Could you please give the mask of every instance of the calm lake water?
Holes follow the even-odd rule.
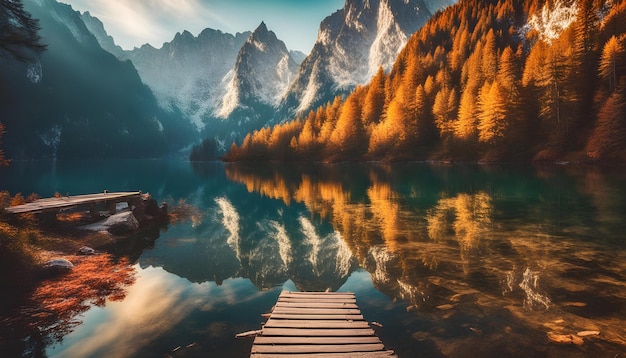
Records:
[[[190,218],[164,227],[154,242],[135,237],[135,243],[108,248],[116,255],[131,258],[137,281],[125,288],[125,298],[92,307],[73,318],[78,324],[61,337],[32,343],[34,337],[24,333],[23,341],[52,357],[247,357],[253,339],[234,339],[236,333],[258,329],[282,290],[325,290],[354,292],[365,319],[383,324],[375,329],[387,347],[406,357],[626,357],[626,170],[596,167],[440,165],[418,163],[314,165],[191,163],[182,161],[158,160],[150,161],[72,162],[15,162],[0,171],[0,189],[51,196],[54,192],[75,194],[108,191],[141,190],[173,206],[181,200],[195,208]],[[599,331],[586,334],[581,345],[552,343],[547,335],[570,337],[584,331]]]

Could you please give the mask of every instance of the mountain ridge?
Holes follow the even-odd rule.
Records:
[[[36,61],[23,63],[0,57],[1,84],[3,94],[0,98],[0,115],[8,133],[3,139],[8,157],[16,159],[51,158],[138,157],[150,157],[166,155],[179,150],[184,141],[194,137],[188,127],[175,122],[174,116],[159,108],[152,93],[142,82],[137,72],[130,62],[123,62],[102,48],[96,38],[86,27],[80,15],[68,5],[51,0],[24,0],[24,7],[33,17],[39,20],[40,32],[48,48]]]

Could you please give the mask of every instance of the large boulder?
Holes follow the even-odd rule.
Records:
[[[81,227],[82,229],[99,232],[103,231],[107,231],[115,235],[119,235],[135,231],[135,230],[139,229],[139,221],[135,217],[131,211],[128,211],[113,215],[112,215],[103,221]]]
[[[162,218],[166,216],[167,212],[167,208],[166,204],[158,205],[155,199],[148,193],[145,194],[142,194],[140,199],[136,199],[131,203],[133,215],[142,223],[150,220]]]

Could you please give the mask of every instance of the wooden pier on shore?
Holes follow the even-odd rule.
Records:
[[[101,204],[111,213],[115,213],[116,203],[123,202],[129,202],[129,207],[133,200],[139,199],[142,193],[140,191],[132,192],[108,192],[104,191],[103,193],[92,194],[71,196],[64,196],[40,199],[30,203],[9,207],[5,209],[9,213],[15,214],[36,213],[56,213],[63,209],[67,209],[84,205],[89,207],[92,212],[92,215],[96,215],[97,205]]]
[[[351,293],[337,292],[293,292],[283,291],[280,296],[267,321],[259,334],[255,338],[250,356],[255,358],[284,357],[357,357],[361,358],[378,357],[397,357],[394,351],[386,349],[369,324],[363,317],[356,303],[355,295]]]

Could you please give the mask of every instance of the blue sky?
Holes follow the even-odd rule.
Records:
[[[102,21],[108,33],[113,36],[117,44],[128,50],[149,43],[159,49],[164,42],[169,42],[177,32],[187,30],[196,35],[206,28],[212,28],[233,34],[237,32],[252,31],[263,21],[287,46],[289,50],[299,50],[308,54],[315,42],[320,22],[327,16],[344,6],[344,0],[319,0],[305,1],[283,0],[59,0],[70,5],[77,11],[88,11]]]

